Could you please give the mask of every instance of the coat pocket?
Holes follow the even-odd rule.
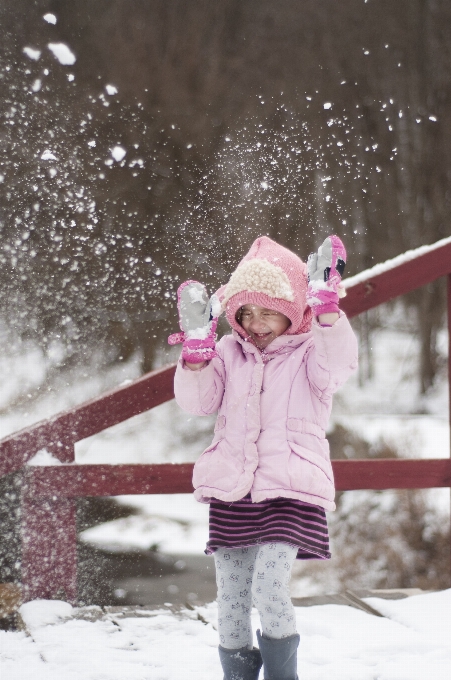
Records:
[[[288,462],[288,471],[292,490],[305,492],[314,495],[333,500],[334,494],[334,478],[329,453],[329,446],[323,429],[314,423],[303,419],[289,418],[287,422],[287,438],[290,449],[290,454]]]
[[[287,441],[289,445],[295,453],[314,465],[318,466],[323,472],[332,478],[332,472],[330,460],[329,444],[325,436],[325,431],[319,426],[309,421],[302,419],[289,418],[287,421]]]
[[[224,436],[214,441],[203,453],[195,464],[193,474],[193,485],[196,489],[200,487],[206,487],[223,491],[229,492],[236,488],[243,473],[243,460],[241,455],[230,444]]]
[[[198,487],[206,484],[209,479],[209,472],[211,459],[215,452],[222,438],[213,441],[211,445],[204,450],[194,465],[192,481],[194,488],[198,488]]]
[[[290,456],[288,460],[288,472],[290,479],[290,484],[293,491],[300,491],[316,496],[333,500],[334,496],[334,478],[331,464],[329,459],[323,458],[322,456],[292,442],[289,442],[290,448]]]

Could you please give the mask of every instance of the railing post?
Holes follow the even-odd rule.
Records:
[[[21,503],[22,559],[22,577],[23,597],[25,601],[36,599],[61,599],[75,604],[77,600],[76,502],[74,498],[60,498],[55,496],[41,497],[35,496],[33,492],[33,467],[27,467],[24,473]]]
[[[448,381],[449,403],[449,412],[450,434],[450,441],[451,439],[451,274],[447,274],[447,310],[448,332]],[[451,520],[450,522],[450,586],[451,584]],[[451,440],[450,442],[450,457],[451,455]],[[450,489],[450,504],[451,502],[451,487]]]

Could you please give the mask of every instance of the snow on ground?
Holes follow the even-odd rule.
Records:
[[[115,680],[209,680],[222,677],[217,652],[216,603],[174,613],[169,607],[156,610],[141,610],[134,616],[108,612],[103,614],[99,608],[77,610],[60,601],[35,601],[23,605],[20,611],[27,628],[24,632],[0,632],[0,677],[10,680]],[[384,615],[380,618],[343,605],[327,605],[296,608],[297,626],[301,639],[298,655],[298,677],[313,680],[329,680],[336,677],[345,680],[448,680],[451,669],[451,589],[437,593],[423,594],[400,600],[367,599],[369,604]],[[253,632],[259,627],[258,614],[253,610]]]
[[[41,349],[31,343],[23,342],[11,349],[8,345],[8,339],[0,321],[0,374],[2,378],[0,390],[0,439],[15,432],[97,396],[108,390],[140,377],[139,357],[135,356],[123,364],[111,366],[100,372],[95,370],[97,357],[93,358],[93,366],[85,366],[77,367],[58,376],[57,372],[59,363],[64,360],[62,348],[55,344],[45,356]],[[47,385],[47,378],[50,374],[54,376],[53,382]]]
[[[396,449],[401,456],[412,458],[447,458],[449,454],[449,421],[445,417],[426,415],[397,415],[396,418],[387,414],[355,414],[335,416],[332,423],[342,425],[372,444],[377,444],[381,439]]]
[[[108,522],[86,530],[81,535],[82,540],[112,551],[119,550],[140,549],[145,550],[156,547],[164,554],[200,554],[204,551],[208,533],[208,516],[209,506],[197,502],[191,494],[169,494],[167,495],[135,496],[123,496],[119,499],[123,504],[135,506],[140,510],[140,514]]]
[[[388,327],[372,331],[371,338],[373,375],[363,381],[358,373],[354,374],[336,394],[334,400],[333,415],[378,414],[392,417],[395,422],[401,416],[429,415],[435,417],[449,418],[448,402],[449,398],[447,377],[444,370],[426,396],[420,396],[418,381],[420,345],[418,335],[409,329],[402,331]],[[443,331],[438,336],[438,349],[445,362],[447,355],[448,334]],[[364,352],[361,348],[361,365],[365,364]]]

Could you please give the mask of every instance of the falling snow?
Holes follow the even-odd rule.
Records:
[[[57,157],[49,150],[47,150],[42,153],[41,158],[43,160],[57,160]]]
[[[58,61],[63,65],[72,65],[76,62],[76,57],[70,49],[65,43],[49,43],[47,46],[48,48],[53,54]]]
[[[56,25],[57,21],[57,17],[54,14],[50,13],[46,13],[43,17],[43,18],[47,23],[51,24]]]
[[[29,47],[23,47],[23,52],[31,59],[35,61],[39,60],[40,56],[41,56],[41,52],[40,50]]]
[[[115,161],[119,162],[123,160],[124,159],[127,152],[123,147],[119,146],[115,146],[111,151],[111,155]]]

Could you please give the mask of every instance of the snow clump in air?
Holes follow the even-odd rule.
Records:
[[[115,146],[111,151],[111,154],[114,160],[118,162],[122,161],[127,153],[125,149],[122,147],[118,145],[119,146]]]
[[[326,110],[331,109],[332,107],[332,103],[330,102],[326,102],[323,104],[323,108]]]
[[[57,160],[57,158],[50,150],[46,150],[42,153],[41,158],[41,160]]]
[[[76,62],[76,57],[67,45],[63,43],[49,43],[47,46],[49,50],[53,53],[56,59],[63,65],[72,65]]]
[[[36,61],[40,59],[41,54],[41,50],[36,49],[29,47],[24,47],[22,51],[31,59]]]
[[[57,18],[54,14],[50,13],[48,13],[44,15],[43,18],[46,22],[55,25],[57,22]]]
[[[108,95],[113,95],[118,93],[118,89],[115,86],[107,84],[105,87],[105,89]]]

